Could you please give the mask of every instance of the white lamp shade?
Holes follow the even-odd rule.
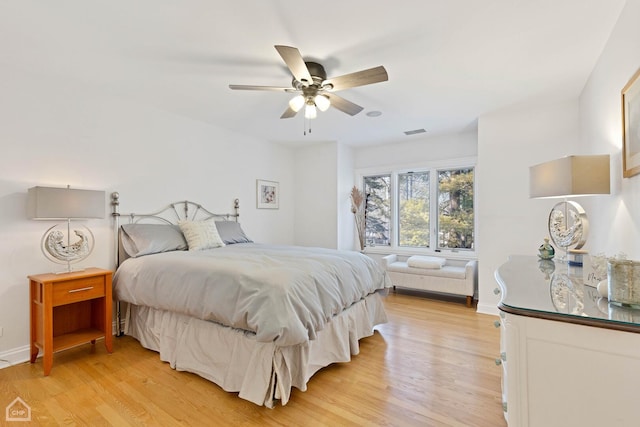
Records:
[[[305,108],[305,118],[310,119],[315,119],[317,116],[316,106],[312,105],[307,104]]]
[[[298,112],[302,107],[305,103],[305,99],[302,95],[298,95],[294,97],[289,101],[289,106],[293,111]]]
[[[29,219],[51,220],[74,219],[105,218],[105,192],[101,191],[64,188],[42,187],[37,186],[32,188],[28,189],[27,214]]]
[[[530,167],[530,198],[546,198],[606,194],[610,194],[610,155],[587,155],[585,156],[569,156],[547,162]]]
[[[327,96],[323,95],[317,95],[314,99],[315,104],[318,109],[323,112],[327,110],[330,106],[330,100]]]

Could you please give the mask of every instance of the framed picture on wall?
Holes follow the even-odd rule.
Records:
[[[627,178],[640,173],[640,70],[638,70],[622,90],[623,148],[622,152],[623,156],[623,177]]]
[[[257,201],[257,209],[279,209],[279,184],[278,182],[262,180],[257,180],[257,187],[256,191]]]

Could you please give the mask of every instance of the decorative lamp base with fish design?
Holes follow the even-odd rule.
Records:
[[[555,205],[552,209],[549,215],[548,226],[549,234],[556,247],[561,248],[564,252],[564,256],[560,259],[565,260],[567,253],[570,249],[580,249],[585,244],[589,229],[589,224],[585,210],[577,203],[573,201],[563,201]]]
[[[94,236],[90,229],[83,225],[76,224],[72,231],[70,219],[66,224],[59,223],[49,228],[44,234],[41,241],[41,248],[44,255],[51,261],[55,263],[66,265],[66,270],[61,272],[81,271],[85,268],[75,268],[71,266],[85,259],[92,253],[94,246]]]

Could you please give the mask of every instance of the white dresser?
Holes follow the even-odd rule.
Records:
[[[581,284],[582,271],[563,263],[543,262],[533,256],[513,256],[494,273],[499,286],[494,292],[501,294],[500,319],[496,324],[501,330],[501,353],[495,362],[503,368],[503,408],[509,427],[640,426],[640,311],[610,305],[606,299],[599,299],[595,288]]]

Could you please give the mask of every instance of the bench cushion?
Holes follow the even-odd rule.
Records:
[[[444,258],[428,256],[421,256],[415,255],[407,258],[407,265],[414,268],[433,269],[439,269],[443,267],[446,263],[446,259]]]
[[[425,276],[442,277],[456,279],[466,279],[466,274],[465,267],[453,266],[449,266],[447,265],[439,269],[426,269],[409,267],[406,262],[401,262],[397,261],[390,264],[387,267],[387,272],[411,274]]]

